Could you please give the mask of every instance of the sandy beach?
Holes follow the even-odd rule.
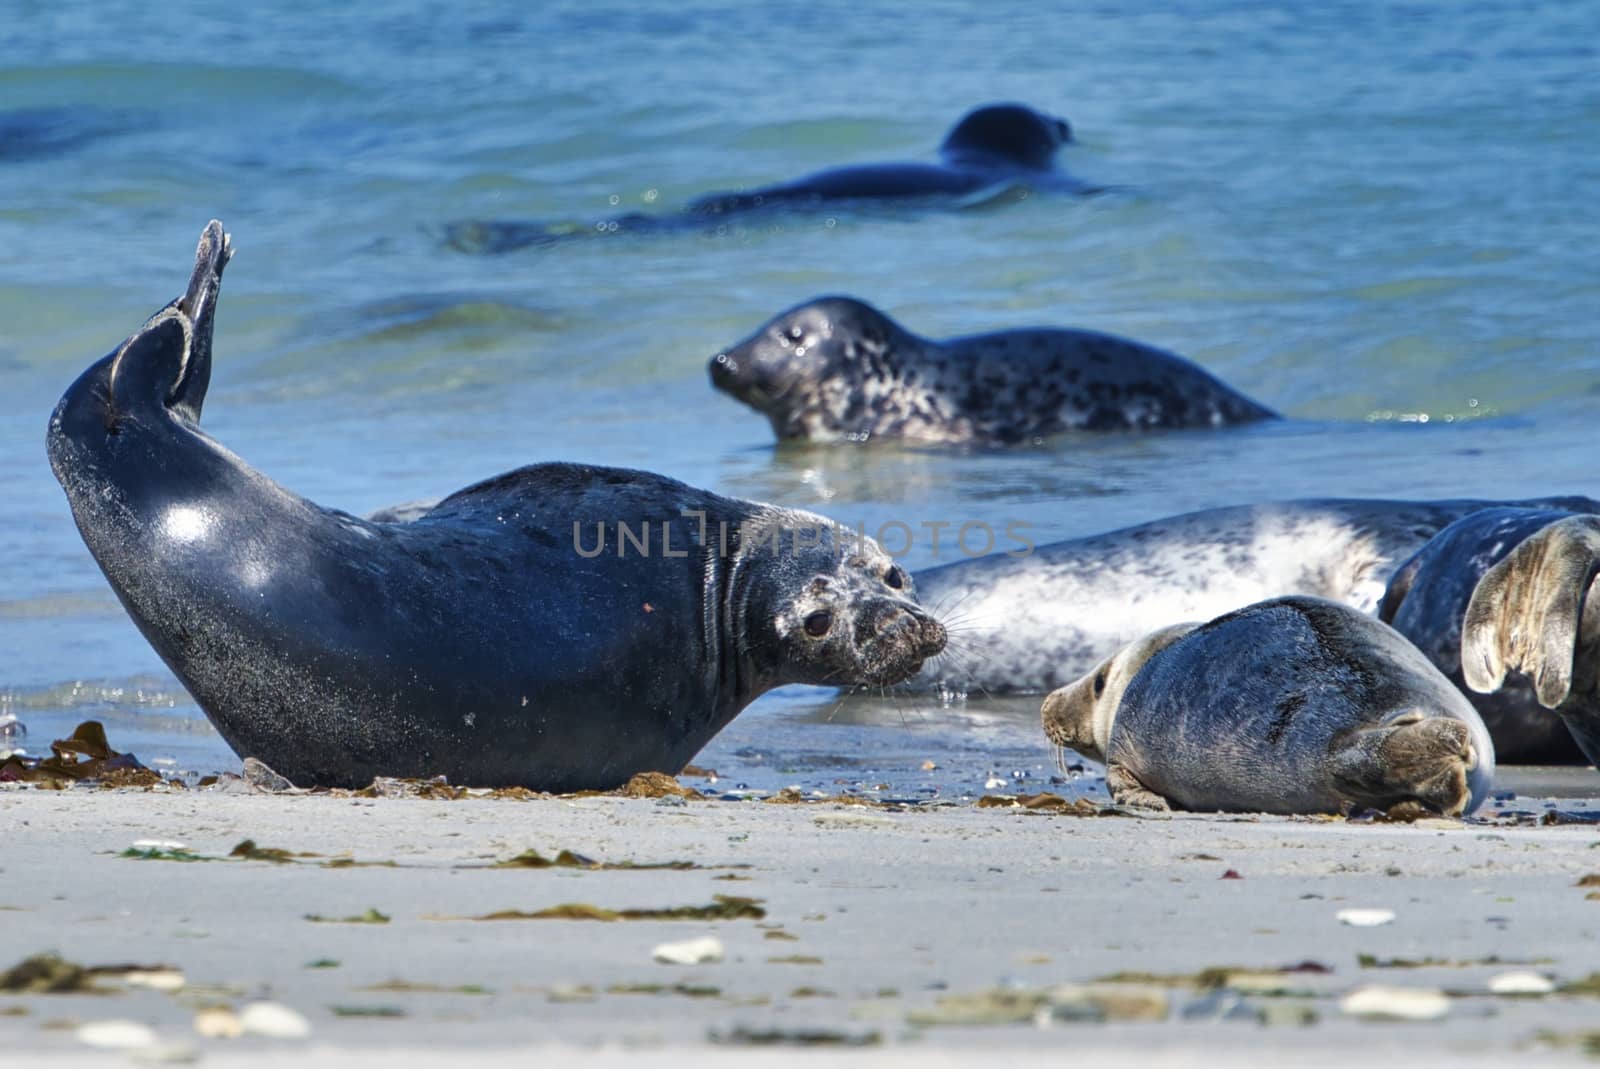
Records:
[[[89,969],[90,993],[0,993],[0,1045],[7,1064],[198,1060],[222,1066],[442,1060],[447,1064],[526,1064],[531,1053],[579,1064],[896,1064],[943,1065],[1010,1053],[1104,1059],[1131,1055],[1140,1064],[1348,1064],[1352,1056],[1427,1065],[1580,1063],[1599,1036],[1600,835],[1594,825],[1547,823],[1595,807],[1584,799],[1504,798],[1477,820],[1394,823],[1183,816],[1162,820],[973,804],[892,806],[618,797],[437,800],[253,794],[231,779],[219,790],[6,789],[0,793],[0,987],[22,961],[47,952]],[[1341,1009],[1348,995],[1374,985],[1444,993],[1403,1001],[1378,993],[1376,1007],[1418,1005],[1425,1020],[1372,1020]],[[261,1001],[286,1007],[302,1038],[201,1036],[195,1025],[227,1033]],[[654,960],[661,944],[717,939],[722,960],[673,965]],[[133,1048],[107,1053],[88,1045],[104,1021],[134,1022]],[[1512,784],[1547,792],[1586,783],[1576,771]],[[1392,911],[1388,923],[1352,927],[1341,910]],[[1540,986],[1525,973],[1549,980],[1552,994],[1493,994],[1490,988]],[[532,867],[566,850],[579,867]],[[601,911],[631,911],[644,919],[589,919]]]

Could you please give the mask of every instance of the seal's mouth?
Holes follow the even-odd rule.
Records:
[[[943,651],[948,637],[945,627],[936,619],[898,607],[885,619],[874,626],[875,633],[862,646],[864,664],[860,682],[869,686],[892,686],[909,680],[919,672],[924,662]]]

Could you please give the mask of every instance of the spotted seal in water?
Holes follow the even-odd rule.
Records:
[[[1047,696],[1040,713],[1048,739],[1106,763],[1106,784],[1116,802],[1147,808],[1286,813],[1336,813],[1351,805],[1381,809],[1417,805],[1452,816],[1472,811],[1485,799],[1493,777],[1496,751],[1472,704],[1412,645],[1391,628],[1347,606],[1317,598],[1287,597],[1256,604],[1203,624],[1170,626],[1101,662],[1088,676]]]
[[[675,771],[755,697],[782,683],[889,684],[905,679],[944,645],[944,629],[916,603],[912,581],[878,546],[815,515],[722,497],[650,473],[564,464],[525,467],[461,490],[409,523],[374,523],[306,501],[256,472],[198,428],[210,374],[215,305],[231,244],[215,221],[203,233],[188,290],[72,384],[50,417],[48,454],[86,544],[133,620],[233,748],[302,784],[361,785],[376,776],[447,776],[454,782],[561,790],[614,787],[643,770]]]
[[[825,441],[887,439],[940,443],[1005,444],[1029,442],[1067,430],[1111,431],[1216,427],[1278,418],[1274,412],[1235,391],[1183,357],[1131,340],[1086,330],[1021,329],[932,341],[914,334],[874,307],[853,297],[831,296],[810,301],[776,316],[749,337],[713,357],[708,368],[714,386],[767,416],[779,440]]]
[[[585,236],[703,230],[724,224],[730,216],[762,211],[797,211],[848,204],[964,207],[992,201],[1007,194],[1041,191],[1084,194],[1101,192],[1104,188],[1072,178],[1053,167],[1057,151],[1075,140],[1069,122],[1015,102],[980,106],[963,117],[948,133],[938,151],[939,163],[905,162],[850,165],[827,169],[784,182],[747,190],[718,191],[698,197],[680,212],[662,215],[631,212],[586,224],[487,220],[447,223],[442,232],[444,243],[462,252],[495,254]]]

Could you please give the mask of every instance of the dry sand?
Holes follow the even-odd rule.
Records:
[[[844,805],[614,798],[437,801],[245,794],[222,791],[48,790],[0,789],[0,971],[45,950],[84,965],[172,965],[186,985],[172,993],[98,980],[111,994],[0,994],[0,1064],[101,1064],[195,1056],[210,1065],[397,1063],[528,1065],[530,1052],[579,1064],[763,1065],[772,1062],[950,1065],[1013,1053],[1144,1065],[1349,1064],[1352,1055],[1386,1064],[1567,1064],[1585,1056],[1540,1038],[1600,1030],[1600,993],[1515,997],[1487,993],[1491,976],[1525,970],[1568,984],[1600,970],[1600,903],[1579,880],[1600,870],[1600,833],[1594,825],[1529,825],[1549,804],[1517,798],[1482,821],[1397,825],[1278,819],[1081,817],[962,805],[886,809]],[[1269,970],[1309,962],[1329,970],[1234,981],[1295,993],[1235,995],[1135,984],[1110,1004],[1112,1018],[1170,1000],[1162,1020],[1037,1021],[1105,1011],[1107,1003],[1049,989],[1121,973],[1186,974],[1216,966]],[[292,1007],[310,1023],[309,1039],[201,1038],[193,1029],[197,1009],[267,999]],[[469,919],[577,902],[607,909],[707,906],[720,894],[756,899],[764,917],[726,920]],[[1343,1015],[1339,997],[1371,983],[1450,992],[1448,1016],[1427,1022],[1374,1022]],[[489,868],[530,848],[551,857],[564,848],[604,863],[693,862],[689,870]],[[110,1054],[84,1046],[74,1026],[115,1018],[153,1028],[156,1047]],[[724,961],[686,966],[653,961],[658,944],[705,936],[722,941]],[[120,855],[141,839],[177,842],[210,861],[145,860]],[[225,858],[243,839],[305,855],[286,862]],[[1341,924],[1336,913],[1356,906],[1394,911],[1393,923],[1364,929]],[[1523,787],[1587,786],[1589,771],[1526,780]],[[803,1039],[873,1046],[795,1047]],[[1418,969],[1361,962],[1438,961]],[[374,910],[387,923],[347,923]]]

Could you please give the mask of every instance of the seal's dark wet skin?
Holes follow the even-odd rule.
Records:
[[[642,770],[675,771],[755,697],[781,683],[863,684],[908,677],[942,647],[943,629],[917,604],[908,581],[880,547],[815,515],[726,498],[650,473],[558,463],[523,468],[461,490],[410,522],[374,523],[308,502],[257,473],[200,430],[217,293],[231,250],[219,223],[205,228],[189,289],[71,386],[51,416],[49,457],[87,545],[136,624],[234,749],[303,784],[362,785],[378,775],[447,776],[456,783],[566,790],[615,786]],[[863,634],[856,619],[901,621]],[[622,524],[645,537],[633,546],[620,536]],[[743,538],[752,529],[790,536]]]
[[[504,221],[463,221],[445,225],[441,237],[444,244],[461,252],[493,254],[580,237],[707,230],[755,213],[895,204],[926,209],[957,208],[1011,188],[1081,194],[1102,193],[1102,188],[1077,181],[1053,168],[1058,149],[1075,141],[1067,121],[1012,102],[978,107],[962,118],[940,143],[938,163],[909,162],[855,165],[828,169],[785,182],[749,190],[721,191],[701,196],[676,215],[653,215],[631,212],[587,224]]]

